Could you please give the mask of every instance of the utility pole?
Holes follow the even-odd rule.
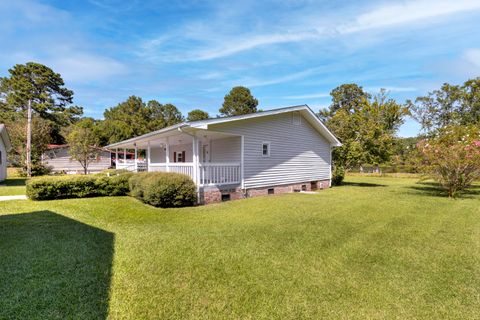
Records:
[[[27,132],[26,153],[26,158],[27,176],[31,178],[31,128],[32,116],[31,99],[28,100],[27,117]]]

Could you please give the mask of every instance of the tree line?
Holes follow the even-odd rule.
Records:
[[[460,85],[445,84],[424,96],[401,103],[389,97],[387,91],[382,89],[376,94],[368,93],[358,84],[343,84],[331,90],[332,101],[328,108],[320,110],[317,115],[342,142],[342,146],[332,150],[334,167],[343,171],[366,165],[409,165],[417,169],[439,167],[433,164],[434,157],[428,157],[425,141],[453,132],[462,140],[463,127],[468,128],[469,139],[480,140],[480,137],[470,137],[480,125],[480,78],[474,78]],[[49,144],[60,144],[67,143],[77,146],[74,157],[85,160],[99,147],[170,126],[181,122],[207,119],[212,116],[202,109],[191,110],[185,118],[175,105],[152,100],[145,102],[140,97],[132,96],[115,106],[106,109],[102,120],[83,117],[83,108],[73,104],[73,91],[66,88],[61,75],[41,64],[30,62],[16,65],[9,70],[9,76],[0,79],[0,122],[6,123],[11,136],[14,149],[9,158],[11,163],[25,167],[27,151],[27,137],[26,122],[29,106],[32,112],[31,123],[31,160],[34,173],[43,173],[39,158]],[[257,112],[258,102],[247,87],[235,87],[227,94],[217,116],[231,116]],[[397,136],[398,130],[409,115],[421,124],[422,134],[417,137],[402,139]],[[466,181],[474,176],[470,173],[468,178],[459,178]],[[438,146],[434,151],[439,153],[441,142]],[[457,162],[456,171],[461,166]],[[423,148],[418,147],[423,143]]]
[[[0,78],[0,123],[6,124],[11,137],[13,149],[9,156],[9,162],[15,166],[22,167],[27,174],[40,175],[47,171],[41,164],[41,156],[47,149],[49,144],[76,144],[72,151],[75,157],[86,167],[89,158],[93,158],[99,147],[157,130],[185,121],[194,121],[211,118],[207,111],[199,109],[192,109],[185,118],[176,106],[170,103],[163,104],[155,100],[144,102],[140,97],[130,96],[127,100],[105,110],[103,115],[105,119],[99,120],[83,116],[83,108],[73,103],[74,92],[66,87],[62,76],[46,66],[32,61],[25,64],[18,64],[11,68],[7,77]],[[249,89],[244,87],[235,87],[226,95],[218,116],[229,116],[257,112],[258,101],[253,97]]]

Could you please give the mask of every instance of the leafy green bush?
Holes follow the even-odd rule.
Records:
[[[345,176],[345,171],[344,167],[340,166],[336,166],[333,168],[332,177],[332,185],[336,185],[337,186],[342,184]]]
[[[46,166],[40,163],[32,163],[31,172],[32,176],[41,176],[50,174],[52,170],[52,168],[48,166]],[[25,166],[17,169],[17,171],[18,175],[22,177],[27,177],[27,170]]]
[[[97,175],[98,177],[95,182],[97,188],[100,195],[105,196],[119,196],[128,195],[130,190],[129,187],[129,178],[134,174],[130,172],[121,172],[119,173],[109,172],[108,175],[101,174]]]
[[[153,206],[166,208],[167,207],[181,207],[194,205],[196,201],[196,187],[192,179],[186,175],[175,173],[170,173],[158,172],[156,173],[142,173],[132,176],[129,181],[131,191],[131,195],[140,199],[144,202]]]
[[[156,173],[140,172],[142,173],[137,173],[130,177],[129,181],[128,181],[130,193],[130,195],[136,198],[141,199],[143,198],[143,189],[144,191],[143,181],[149,176],[160,174],[161,173]]]
[[[470,188],[474,181],[480,178],[480,128],[476,125],[466,126],[462,125],[442,127],[434,136],[420,141],[417,145],[421,158],[419,164],[422,172],[436,180],[448,194],[449,197],[455,197],[459,192]]]
[[[130,173],[121,173],[123,174],[112,175],[108,176],[104,174],[90,175],[76,175],[54,176],[48,176],[36,177],[29,180],[26,188],[28,197],[33,200],[48,200],[55,199],[78,198],[101,196],[115,196],[128,195],[129,189],[128,180],[132,174]]]

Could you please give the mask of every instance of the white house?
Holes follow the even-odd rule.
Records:
[[[50,168],[53,173],[80,174],[84,172],[84,169],[79,162],[71,157],[69,153],[69,146],[65,144],[63,145],[59,145],[51,144],[46,151],[42,154],[41,159],[42,164]],[[112,164],[111,154],[109,150],[99,148],[98,154],[94,160],[93,158],[88,167],[88,173],[97,173],[110,168]]]
[[[180,123],[157,131],[109,145],[107,148],[115,152],[116,168],[137,171],[161,171],[182,173],[190,176],[198,186],[200,203],[207,203],[258,195],[316,189],[329,187],[331,178],[331,148],[341,145],[337,138],[332,134],[307,105],[302,105],[272,110],[245,115]],[[127,150],[135,150],[135,158],[131,160],[122,160],[118,158]],[[145,150],[145,161],[137,160],[141,150]]]
[[[4,124],[0,124],[0,181],[6,180],[7,176],[7,153],[11,148],[11,141],[10,141],[8,133]]]

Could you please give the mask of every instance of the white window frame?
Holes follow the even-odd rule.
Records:
[[[302,117],[300,113],[301,112],[293,112],[292,115],[292,121],[293,125],[297,125],[297,126],[302,124]]]
[[[268,141],[264,141],[262,142],[261,151],[262,157],[270,157],[271,153],[271,143]],[[267,154],[264,154],[264,146],[267,145]]]
[[[179,151],[181,152],[177,152],[177,160],[176,158],[177,161],[175,162],[180,163],[184,162],[184,159],[182,157],[183,151]]]

